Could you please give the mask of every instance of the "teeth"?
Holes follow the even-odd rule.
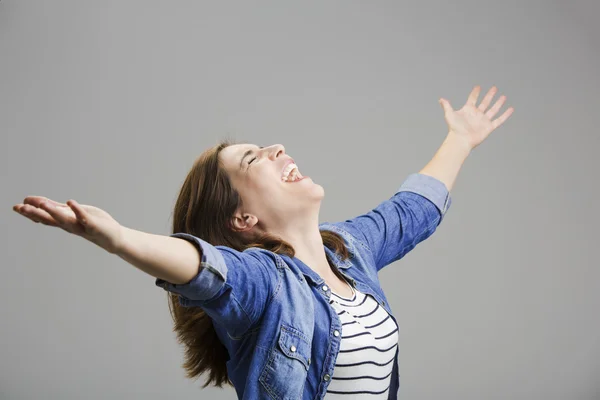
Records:
[[[283,173],[282,180],[288,182],[303,178],[299,171],[297,165],[293,163],[290,163],[285,169]]]
[[[286,177],[282,178],[284,179],[284,181],[288,182],[295,181],[297,176],[296,171],[298,170],[293,170],[293,171],[289,173]]]
[[[296,164],[292,163],[286,167],[284,171],[283,176],[287,176],[292,170],[292,169],[297,168]]]

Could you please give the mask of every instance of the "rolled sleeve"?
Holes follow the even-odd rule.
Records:
[[[179,294],[186,300],[207,301],[216,295],[222,288],[227,280],[227,274],[228,270],[224,258],[218,249],[202,239],[186,233],[176,233],[169,236],[187,240],[193,244],[202,256],[201,257],[199,273],[189,282],[185,284],[174,284],[159,278],[156,279],[156,285],[163,288],[168,291]]]
[[[215,246],[193,235],[185,233],[175,233],[170,236],[190,241],[200,251],[201,257],[199,273],[186,284],[174,284],[159,278],[154,283],[165,290],[179,295],[179,304],[185,307],[197,306],[202,308],[214,321],[226,327],[229,332],[236,335],[241,335],[257,322],[263,314],[271,298],[279,279],[274,259],[266,250],[258,249],[251,249],[241,252],[226,246]]]
[[[440,212],[440,223],[450,206],[452,202],[451,196],[445,184],[439,180],[431,176],[419,173],[415,173],[408,176],[397,191],[398,192],[406,191],[418,194],[426,198],[436,206]]]

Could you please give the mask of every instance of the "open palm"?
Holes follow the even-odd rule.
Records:
[[[483,142],[489,135],[493,131],[508,119],[515,109],[511,106],[501,115],[495,119],[491,119],[495,116],[506,101],[506,96],[502,95],[491,108],[488,109],[492,99],[498,90],[494,85],[489,91],[478,106],[476,103],[482,87],[476,85],[470,94],[464,106],[455,112],[447,99],[441,98],[439,101],[444,111],[444,116],[450,132],[461,138],[473,149]]]
[[[65,231],[84,238],[112,253],[118,251],[121,239],[121,225],[107,212],[97,207],[80,204],[73,200],[69,200],[66,204],[57,202],[42,196],[27,196],[23,202],[15,205],[13,210],[37,223],[60,228]]]

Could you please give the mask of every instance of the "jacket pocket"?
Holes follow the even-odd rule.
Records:
[[[261,383],[273,399],[278,400],[296,400],[301,398],[311,360],[311,340],[299,330],[287,325],[283,324],[280,327],[278,340],[270,351],[269,356],[259,378]]]

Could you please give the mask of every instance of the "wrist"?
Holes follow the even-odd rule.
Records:
[[[110,253],[116,255],[120,257],[126,253],[126,235],[130,230],[124,226],[119,224],[114,240],[113,239],[113,244],[110,249],[105,249]]]
[[[452,131],[449,131],[447,136],[444,142],[455,148],[466,156],[470,154],[474,147],[471,145],[467,139],[457,134]]]

